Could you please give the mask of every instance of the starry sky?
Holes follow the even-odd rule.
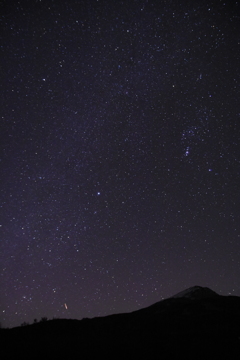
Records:
[[[84,318],[136,310],[159,301],[193,285],[207,286],[223,295],[231,294],[240,296],[240,93],[239,89],[240,31],[240,1],[226,0],[211,1],[145,0],[112,1],[108,0],[31,0],[8,1],[1,1],[1,104],[0,175],[1,181],[0,204],[0,320],[3,326],[13,327],[43,317]]]

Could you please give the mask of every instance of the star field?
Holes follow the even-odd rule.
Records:
[[[206,286],[221,294],[240,295],[240,148],[240,104],[239,100],[240,14],[238,1],[111,1],[106,0],[70,1],[43,0],[27,1],[21,0],[1,3],[1,69],[1,187],[0,320],[3,326],[17,326],[24,321],[31,322],[44,316],[75,318],[91,317],[135,310],[149,305],[193,285]]]

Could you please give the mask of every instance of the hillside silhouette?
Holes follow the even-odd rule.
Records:
[[[240,359],[240,297],[232,296],[221,296],[209,289],[196,286],[167,299],[163,300],[148,307],[134,312],[80,320],[60,319],[36,322],[31,325],[18,327],[10,329],[0,329],[2,354],[7,354],[2,358],[7,359],[21,358],[28,359],[40,358],[45,359],[94,359],[102,356],[109,358],[121,358],[132,359],[136,358],[157,359]]]

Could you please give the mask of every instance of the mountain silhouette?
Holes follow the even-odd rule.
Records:
[[[240,359],[240,297],[219,295],[210,289],[198,286],[194,286],[171,297],[158,302],[148,307],[133,312],[81,320],[59,319],[39,322],[31,325],[7,329],[0,329],[1,349],[5,359],[14,359],[19,356],[28,359],[40,358],[45,359],[93,359],[101,357],[108,358],[118,358],[133,359],[137,358],[156,359]]]
[[[219,296],[217,293],[210,289],[206,287],[197,286],[193,286],[173,296],[173,298],[178,298],[183,297],[191,299],[200,299],[212,297]]]

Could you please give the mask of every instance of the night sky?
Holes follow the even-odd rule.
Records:
[[[240,65],[240,2],[228,0],[209,1],[147,0],[110,1],[106,0],[66,1],[49,0],[9,1],[1,1],[1,102],[0,175],[1,179],[0,212],[0,320],[3,326],[12,327],[44,317],[77,318],[101,316],[113,313],[128,312],[150,305],[193,285],[207,286],[220,294],[240,295]]]

